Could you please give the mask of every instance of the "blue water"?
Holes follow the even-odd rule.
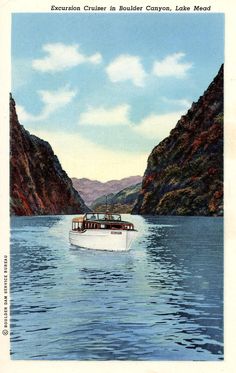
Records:
[[[139,236],[130,252],[121,253],[109,252],[100,252],[72,247],[68,241],[68,233],[71,223],[71,216],[12,217],[11,251],[11,359],[63,360],[223,360],[223,218],[189,217],[156,217],[124,216],[139,229]]]

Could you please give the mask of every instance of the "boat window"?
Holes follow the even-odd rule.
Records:
[[[111,221],[112,220],[120,221],[121,220],[121,216],[118,214],[110,214]]]
[[[86,220],[96,220],[97,218],[96,214],[86,214]]]
[[[97,219],[100,220],[112,220],[121,221],[121,217],[120,214],[106,213],[107,214],[102,213],[98,213],[97,215]]]

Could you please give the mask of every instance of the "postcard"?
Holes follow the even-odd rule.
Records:
[[[233,90],[235,78],[235,55],[233,51],[235,4],[218,1],[180,2],[130,1],[44,1],[36,5],[23,0],[1,2],[2,86],[1,99],[1,292],[0,313],[1,365],[4,372],[41,370],[62,371],[66,369],[102,372],[160,372],[183,371],[230,372],[234,365],[234,253],[235,231],[233,226],[235,201],[233,186],[235,163],[233,117],[235,110]]]

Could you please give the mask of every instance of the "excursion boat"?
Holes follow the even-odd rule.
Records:
[[[132,241],[137,237],[137,230],[134,229],[134,225],[127,221],[123,221],[120,214],[115,214],[106,212],[108,213],[87,213],[83,216],[72,218],[72,229],[69,233],[69,240],[72,245],[78,246],[84,248],[99,250],[126,251],[130,249]]]

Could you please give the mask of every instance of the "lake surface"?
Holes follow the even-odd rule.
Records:
[[[71,224],[71,216],[13,217],[11,223],[11,359],[63,360],[223,360],[223,218],[189,217],[145,217],[128,215],[124,217],[133,222],[139,231],[139,236],[129,252],[100,252],[72,247],[68,241],[68,234]]]

